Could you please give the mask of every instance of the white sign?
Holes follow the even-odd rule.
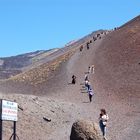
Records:
[[[2,115],[1,113],[2,117],[1,115],[2,119],[2,120],[7,121],[17,121],[18,119],[17,115],[18,111],[18,104],[17,103],[5,100],[2,100]]]

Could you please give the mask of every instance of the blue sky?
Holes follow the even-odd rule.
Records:
[[[72,40],[78,39],[88,34],[93,31],[100,29],[111,29],[115,27],[120,26],[131,19],[140,14],[140,1],[136,0],[137,1],[129,0],[99,0],[101,1],[95,0],[0,0],[0,57],[6,56],[10,56],[32,51],[41,50],[46,50],[52,48],[63,47],[67,43]]]

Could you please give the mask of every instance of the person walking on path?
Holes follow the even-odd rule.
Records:
[[[92,102],[92,97],[94,94],[93,90],[91,89],[88,90],[89,98],[90,102]]]
[[[91,67],[91,73],[94,74],[95,66],[93,64]]]
[[[85,81],[89,80],[88,79],[88,74],[85,74]]]
[[[86,79],[85,84],[85,88],[87,89],[87,93],[91,88],[91,84],[88,79],[87,81]]]
[[[108,118],[109,120],[108,114],[107,114],[105,109],[101,109],[101,111],[99,119],[99,125],[104,138],[106,140],[106,129]]]
[[[90,73],[94,74],[94,71],[95,67],[96,66],[92,65],[88,67],[88,71],[89,75]]]
[[[80,47],[80,51],[81,53],[83,49],[83,45],[81,45]]]
[[[89,44],[91,43],[87,42],[86,46],[87,44],[87,50],[89,50]]]
[[[88,92],[89,86],[89,81],[88,80],[89,79],[85,80],[85,87]]]
[[[91,73],[91,66],[89,66],[88,69],[88,73]]]
[[[76,82],[76,76],[74,74],[72,77],[72,84],[75,84]]]

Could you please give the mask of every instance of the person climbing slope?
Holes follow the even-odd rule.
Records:
[[[94,94],[93,90],[91,89],[88,90],[89,98],[90,102],[92,102],[92,97]]]
[[[84,80],[87,81],[88,79],[88,74],[85,74],[85,76]]]
[[[108,118],[109,120],[108,114],[107,114],[105,109],[101,109],[101,111],[99,119],[99,125],[104,138],[106,140],[106,129]]]
[[[76,82],[76,76],[74,74],[72,77],[72,84],[75,84]]]
[[[88,73],[91,73],[91,66],[89,66],[88,69]]]
[[[80,51],[81,53],[83,49],[83,45],[81,45],[80,47]]]
[[[93,64],[91,67],[91,73],[94,74],[95,68],[95,66]]]
[[[85,81],[85,87],[88,92],[89,86],[88,81],[89,83],[88,79],[86,80]]]
[[[87,42],[86,47],[87,45],[87,50],[89,50],[89,44],[91,43]]]

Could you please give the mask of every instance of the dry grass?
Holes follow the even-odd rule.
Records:
[[[46,81],[51,73],[55,71],[60,65],[62,63],[66,61],[73,55],[74,51],[71,51],[63,55],[52,61],[45,64],[43,64],[36,68],[30,70],[26,72],[20,74],[16,76],[9,79],[10,80],[17,82],[21,82],[28,83],[28,84],[36,86]]]

